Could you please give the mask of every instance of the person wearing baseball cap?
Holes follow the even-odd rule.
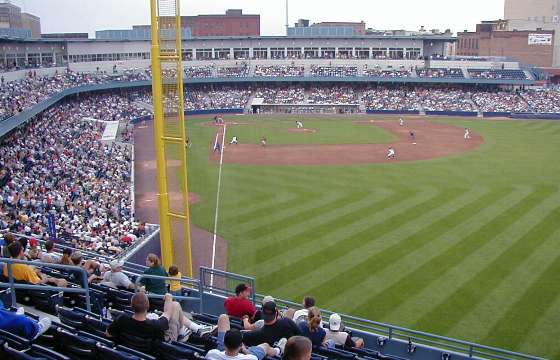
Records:
[[[224,303],[224,307],[227,315],[235,317],[241,319],[245,316],[247,316],[251,319],[253,318],[256,312],[254,304],[248,299],[251,294],[252,290],[247,284],[241,283],[236,286],[235,291],[236,296],[227,298]]]
[[[128,289],[135,289],[135,284],[131,282],[127,275],[122,272],[124,264],[123,260],[112,260],[110,263],[111,270],[106,272],[103,276],[103,280],[102,284],[110,286],[119,288],[120,287]]]
[[[274,347],[264,342],[257,345],[249,346],[245,348],[243,345],[244,341],[244,336],[239,330],[230,328],[230,321],[228,315],[222,313],[218,320],[217,349],[210,350],[204,359],[219,360],[261,360],[267,357],[273,358],[281,356],[286,340],[284,339]]]
[[[264,326],[260,329],[244,333],[243,340],[244,344],[248,346],[254,346],[265,342],[271,346],[282,339],[288,339],[292,336],[301,335],[300,331],[294,321],[288,318],[282,318],[279,313],[275,301],[269,301],[262,305],[262,318],[264,321]]]
[[[325,342],[331,347],[338,345],[349,347],[361,348],[365,345],[363,339],[359,338],[352,338],[350,334],[345,331],[341,331],[342,325],[342,320],[339,314],[333,313],[329,318],[329,329],[326,330]]]

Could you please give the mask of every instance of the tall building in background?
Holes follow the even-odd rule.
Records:
[[[208,15],[186,16],[181,16],[181,24],[182,28],[190,28],[193,37],[231,36],[260,36],[260,15],[253,15],[243,14],[242,9],[228,9],[224,15]]]
[[[22,28],[21,10],[19,7],[7,2],[2,2],[4,3],[0,3],[0,28],[9,29]]]
[[[32,37],[35,38],[40,38],[41,36],[41,26],[40,19],[39,17],[32,14],[26,13],[21,13],[21,18],[22,28],[28,29],[31,30]]]
[[[8,2],[0,2],[0,29],[2,34],[12,37],[30,37],[39,38],[41,34],[40,18],[34,15],[27,13],[22,13],[19,7]]]
[[[509,20],[526,20],[542,22],[544,23],[549,22],[558,22],[558,18],[560,15],[560,0],[505,0],[505,4],[504,19]]]

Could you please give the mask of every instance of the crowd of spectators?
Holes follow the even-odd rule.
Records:
[[[134,106],[132,100],[121,96],[103,94],[91,96],[62,104],[48,110],[22,128],[3,138],[0,145],[0,230],[8,230],[47,239],[54,237],[73,242],[77,248],[109,253],[117,253],[130,244],[130,239],[140,224],[134,221],[130,190],[131,174],[131,151],[129,146],[117,143],[101,143],[100,138],[104,129],[103,121],[120,121],[126,124],[133,118],[146,113]],[[48,220],[51,216],[55,219],[56,235],[49,231]]]
[[[458,68],[450,68],[446,69],[440,68],[430,68],[428,69],[417,69],[417,73],[419,77],[424,78],[465,78],[462,69]]]
[[[209,78],[213,76],[214,68],[216,68],[212,65],[207,65],[205,66],[198,66],[185,68],[185,73],[187,77],[192,78]]]
[[[242,66],[226,67],[218,67],[217,70],[217,77],[245,77],[249,76],[249,66],[245,64],[240,65]]]
[[[185,99],[185,110],[227,109],[241,109],[246,106],[252,92],[247,88],[222,86],[210,89],[203,88],[195,89],[190,89],[186,92]]]
[[[304,76],[304,66],[286,65],[279,65],[265,66],[255,65],[254,76],[269,77],[299,77]]]
[[[308,98],[307,102],[310,104],[354,104],[358,103],[358,99],[354,87],[350,86],[318,86],[310,89]]]
[[[255,98],[263,98],[265,104],[301,104],[305,102],[305,91],[303,87],[295,86],[287,86],[289,87],[266,88],[258,89],[255,93]]]
[[[472,94],[472,98],[482,112],[525,112],[529,111],[529,106],[516,92],[500,91],[477,91]]]
[[[369,69],[366,64],[363,71],[363,76],[370,77],[394,78],[405,78],[412,77],[413,75],[412,71],[403,68],[397,69],[381,69],[380,67],[370,68]]]
[[[321,66],[311,65],[310,72],[311,76],[318,77],[353,77],[358,76],[358,68],[353,66]]]
[[[459,89],[447,88],[432,88],[430,89],[417,90],[420,95],[422,105],[425,111],[470,111],[468,112],[476,111],[474,104],[470,98],[470,92]]]
[[[522,93],[522,97],[528,104],[531,110],[537,113],[560,113],[560,89],[556,88],[547,88],[545,89],[536,89],[528,90]]]
[[[361,100],[365,105],[368,110],[390,110],[413,111],[418,110],[421,99],[420,97],[413,88],[406,87],[373,87],[364,90]]]

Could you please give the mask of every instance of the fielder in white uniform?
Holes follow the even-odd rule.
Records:
[[[399,124],[400,126],[404,126],[404,120],[401,118],[400,117]]]
[[[395,148],[390,147],[387,152],[387,158],[388,160],[393,159],[397,158],[396,157],[396,153],[394,149]]]
[[[296,121],[296,125],[297,129],[302,129],[304,126],[302,122],[300,121]]]
[[[238,140],[236,136],[233,136],[231,141],[230,144],[234,144],[236,145],[238,144]]]
[[[471,138],[470,131],[470,129],[469,128],[465,128],[464,139],[467,140]]]

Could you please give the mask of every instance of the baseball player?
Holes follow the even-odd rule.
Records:
[[[234,144],[237,145],[238,143],[238,141],[237,136],[233,136],[231,141],[230,144]]]
[[[404,121],[401,117],[399,120],[399,124],[400,126],[404,126]]]
[[[412,144],[416,145],[416,142],[415,135],[414,131],[410,131],[409,133],[410,139],[412,142]]]
[[[470,131],[470,129],[469,128],[465,128],[464,137],[465,140],[467,140],[471,138]]]
[[[266,137],[262,137],[260,141],[261,145],[264,147],[266,147],[267,143],[267,141]]]
[[[296,125],[297,129],[301,129],[305,127],[304,126],[302,122],[300,121],[296,121]]]
[[[390,147],[389,146],[387,153],[387,160],[395,159],[396,157],[396,152],[394,148]]]
[[[220,152],[221,150],[221,144],[217,141],[214,146],[214,147],[213,151],[216,152]]]

